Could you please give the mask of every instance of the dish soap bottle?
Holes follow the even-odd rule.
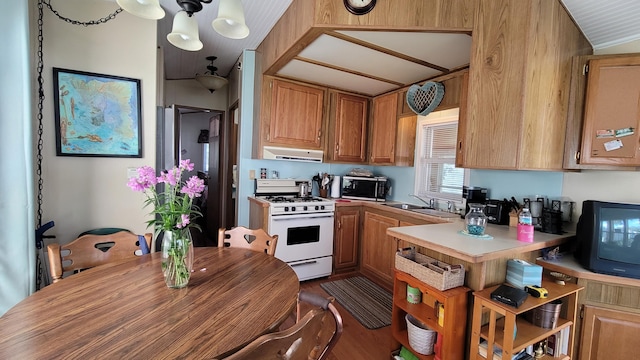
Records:
[[[532,217],[531,213],[528,208],[524,207],[521,211],[518,218],[517,233],[517,240],[525,242],[533,242],[534,234],[534,227],[532,223]]]

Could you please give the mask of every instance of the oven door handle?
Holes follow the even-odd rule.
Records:
[[[315,264],[319,262],[315,260],[310,260],[312,261],[307,261],[303,262],[290,264],[291,267],[295,267],[299,266]]]
[[[322,218],[334,218],[334,217],[333,213],[321,213],[319,214],[297,214],[283,215],[273,216],[271,217],[272,221],[283,221],[299,219],[309,219],[311,218],[315,219]]]

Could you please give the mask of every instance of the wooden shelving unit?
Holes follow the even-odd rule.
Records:
[[[482,338],[487,341],[487,358],[492,359],[494,346],[497,345],[502,351],[502,359],[506,360],[511,359],[513,355],[530,345],[534,345],[546,339],[551,335],[569,326],[568,353],[555,357],[547,355],[542,359],[560,359],[567,360],[571,359],[575,331],[574,327],[577,311],[577,293],[584,287],[573,284],[559,285],[552,281],[543,281],[541,285],[549,291],[548,298],[540,299],[529,296],[523,304],[517,308],[492,300],[490,294],[499,286],[494,286],[474,293],[474,300],[473,317],[469,359],[486,359],[479,352],[479,344]],[[537,326],[524,319],[524,313],[555,300],[562,300],[563,306],[556,328],[548,329]],[[516,330],[515,338],[513,335]]]
[[[447,360],[464,359],[464,351],[466,332],[468,293],[470,289],[462,286],[447,290],[441,291],[422,282],[410,275],[395,269],[392,317],[392,323],[391,327],[393,336],[392,351],[396,350],[402,345],[414,353],[420,359],[434,359],[435,355],[420,355],[409,345],[405,314],[410,314],[436,332],[438,337],[442,337],[440,359]],[[418,304],[411,304],[406,300],[407,285],[417,288],[422,292],[422,302]],[[438,304],[442,304],[444,308],[444,316],[441,327],[438,322]]]

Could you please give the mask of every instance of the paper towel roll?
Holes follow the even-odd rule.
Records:
[[[333,181],[331,185],[331,191],[330,196],[333,198],[340,198],[340,191],[341,185],[340,176],[334,176]]]

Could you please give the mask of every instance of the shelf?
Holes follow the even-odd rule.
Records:
[[[409,345],[408,338],[408,333],[406,329],[404,329],[404,330],[396,332],[394,330],[393,334],[394,338],[401,344],[409,350],[421,360],[432,360],[435,358],[435,354],[427,355],[423,355],[418,353]]]
[[[566,327],[571,326],[574,322],[561,318],[558,319],[558,325],[553,329],[548,329],[537,326],[524,319],[517,318],[516,321],[517,331],[513,346],[513,352],[515,353],[527,347],[529,344],[538,342],[543,340]],[[504,317],[496,321],[495,340],[495,344],[502,348],[503,347],[504,327]],[[489,325],[482,326],[480,337],[484,339],[488,339],[488,331]]]
[[[410,303],[404,299],[397,299],[399,300],[394,300],[394,304],[404,311],[405,313],[409,313],[422,323],[426,325],[431,329],[441,333],[444,329],[438,325],[438,321],[437,317],[435,313],[435,309],[423,303],[415,304]]]
[[[474,292],[475,296],[486,300],[494,306],[501,309],[500,313],[503,314],[507,312],[514,314],[522,314],[532,309],[550,302],[578,292],[585,287],[569,283],[565,285],[561,285],[557,284],[553,281],[547,280],[542,280],[542,286],[548,290],[548,297],[543,299],[528,296],[524,303],[517,308],[511,306],[497,301],[492,300],[490,294],[501,285],[498,285],[487,288],[481,291]]]
[[[571,356],[575,329],[573,327],[577,313],[577,293],[584,288],[575,284],[558,285],[553,281],[543,279],[541,286],[547,289],[549,294],[547,298],[535,298],[530,296],[517,308],[508,305],[491,299],[491,294],[500,284],[474,293],[474,304],[471,340],[471,344],[479,344],[481,339],[487,340],[487,346],[497,347],[502,349],[503,354],[513,355],[529,346],[543,341],[553,334],[568,327],[568,353],[557,357],[546,355],[541,359],[555,359],[570,360]],[[562,317],[558,318],[557,326],[552,329],[543,328],[527,321],[522,314],[556,300],[560,300],[563,304]],[[471,350],[469,359],[485,359],[479,352]],[[493,327],[494,333],[490,341],[489,337]],[[515,330],[516,335],[514,339],[512,330]],[[489,322],[485,323],[487,314]]]
[[[442,291],[423,283],[409,274],[396,270],[395,273],[391,330],[392,334],[392,350],[401,345],[412,351],[421,360],[431,360],[435,358],[435,347],[433,355],[421,355],[412,350],[408,342],[408,335],[405,315],[410,314],[430,329],[436,331],[441,341],[440,356],[441,360],[459,360],[464,359],[464,347],[466,335],[467,308],[469,289],[463,286]],[[409,303],[406,298],[407,292],[407,286],[418,288],[422,294],[422,302],[415,304]],[[438,317],[436,313],[437,304],[442,304],[444,308],[443,326],[438,325]]]

